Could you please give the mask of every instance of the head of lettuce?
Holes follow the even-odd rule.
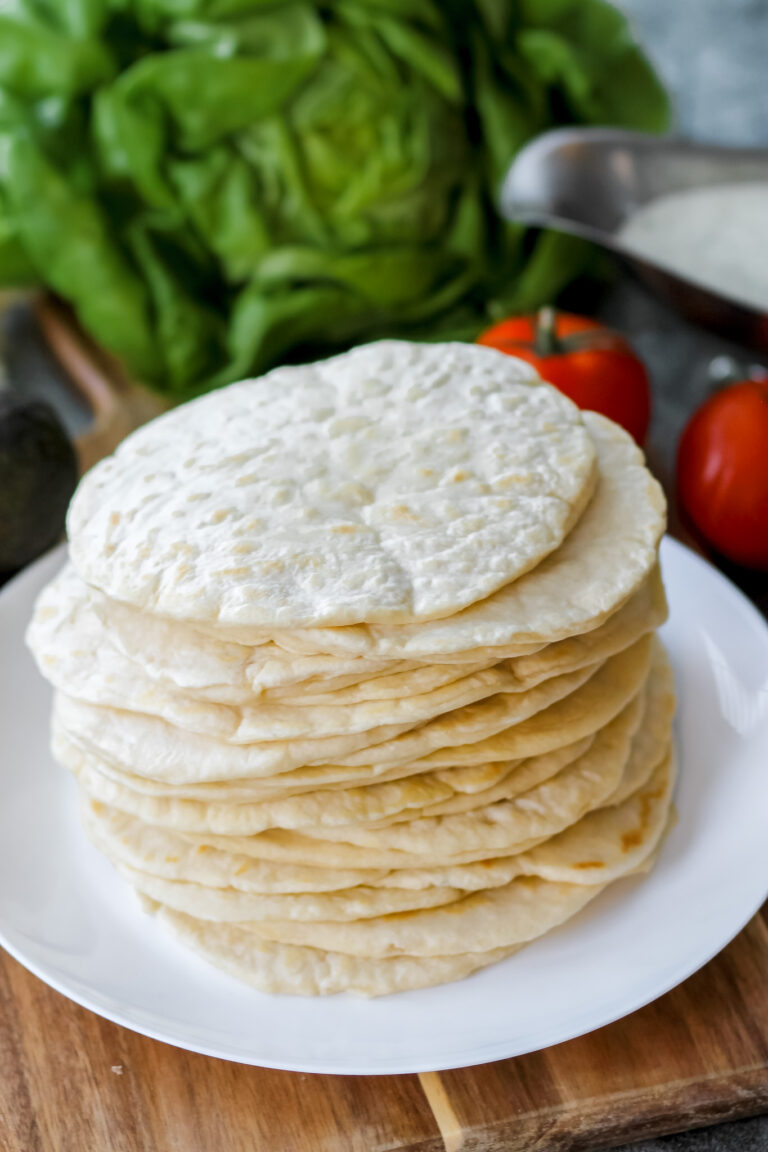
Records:
[[[14,0],[0,7],[0,284],[45,284],[72,304],[83,326],[140,380],[179,399],[312,350],[385,335],[467,337],[503,309],[530,308],[552,297],[578,269],[584,251],[565,237],[532,234],[498,219],[494,197],[512,155],[531,136],[557,123],[608,123],[655,131],[667,122],[667,99],[620,13],[601,0],[70,0]]]

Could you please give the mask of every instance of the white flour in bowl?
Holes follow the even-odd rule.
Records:
[[[643,206],[620,228],[617,237],[632,253],[707,288],[760,311],[768,311],[768,182],[717,185],[685,190],[662,196]]]

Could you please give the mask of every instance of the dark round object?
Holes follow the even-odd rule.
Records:
[[[55,411],[45,402],[23,398],[10,391],[0,391],[0,579],[8,576],[34,559],[55,544],[63,532],[66,511],[78,479],[77,461],[73,447]]]

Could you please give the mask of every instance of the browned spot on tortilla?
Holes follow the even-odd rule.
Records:
[[[574,868],[578,869],[601,868],[605,866],[604,862],[597,860],[588,860],[586,861],[579,862],[573,865]]]
[[[391,511],[391,519],[396,520],[410,520],[415,521],[419,519],[418,515],[408,506],[401,504],[393,507]]]
[[[639,827],[628,833],[625,833],[622,837],[622,852],[627,853],[633,848],[638,846],[643,842],[642,828]]]
[[[250,568],[243,566],[218,570],[215,574],[218,577],[247,577],[250,573]]]
[[[665,788],[661,787],[645,794],[641,798],[641,810],[639,823],[635,829],[623,834],[621,842],[622,846],[622,852],[626,853],[643,843],[650,819],[653,802],[663,796]]]

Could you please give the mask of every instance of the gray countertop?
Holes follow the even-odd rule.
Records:
[[[768,146],[768,0],[623,0],[622,7],[631,14],[638,32],[675,97],[679,131],[686,136],[729,144]],[[621,276],[600,305],[601,316],[628,334],[653,374],[654,413],[648,454],[655,469],[672,492],[675,445],[687,417],[709,390],[707,367],[712,357],[723,352],[744,356],[742,351],[681,321],[629,279]],[[7,354],[12,378],[30,392],[54,397],[72,434],[80,431],[87,421],[87,412],[64,386],[35,333],[30,313],[15,309],[6,322]],[[768,1149],[768,1116],[632,1145],[634,1152],[761,1152]],[[768,577],[738,575],[740,584],[766,609],[768,605]]]

